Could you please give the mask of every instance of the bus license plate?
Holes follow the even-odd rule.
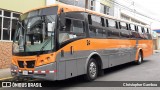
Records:
[[[24,75],[28,75],[28,71],[23,71],[22,75],[23,74]]]

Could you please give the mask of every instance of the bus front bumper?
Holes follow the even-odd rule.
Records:
[[[27,70],[22,70],[17,67],[18,66],[12,65],[11,66],[11,75],[14,77],[26,77],[40,79],[49,80],[53,81],[57,80],[57,73],[56,62],[53,63],[44,65],[37,67],[33,68],[35,69],[31,71]]]

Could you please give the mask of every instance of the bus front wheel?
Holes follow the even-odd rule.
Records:
[[[85,75],[85,79],[88,81],[92,81],[96,79],[98,74],[98,68],[97,63],[95,59],[91,58],[88,63],[87,66],[87,74]]]

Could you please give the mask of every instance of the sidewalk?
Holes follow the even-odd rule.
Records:
[[[5,68],[7,69],[0,69],[0,80],[3,79],[1,80],[5,79],[13,77],[11,75],[10,68]]]

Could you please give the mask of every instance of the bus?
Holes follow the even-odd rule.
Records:
[[[143,62],[143,58],[152,55],[153,51],[151,32],[149,27],[119,19],[113,17],[108,15],[103,14],[90,10],[70,5],[62,4],[55,4],[50,6],[38,8],[27,12],[21,15],[17,23],[17,27],[13,42],[13,49],[11,69],[11,75],[15,77],[20,77],[24,78],[26,77],[40,79],[55,81],[56,80],[62,80],[82,75],[86,80],[91,81],[95,80],[98,76],[102,74],[104,69],[112,67],[130,62],[135,62],[136,64],[140,64]]]

